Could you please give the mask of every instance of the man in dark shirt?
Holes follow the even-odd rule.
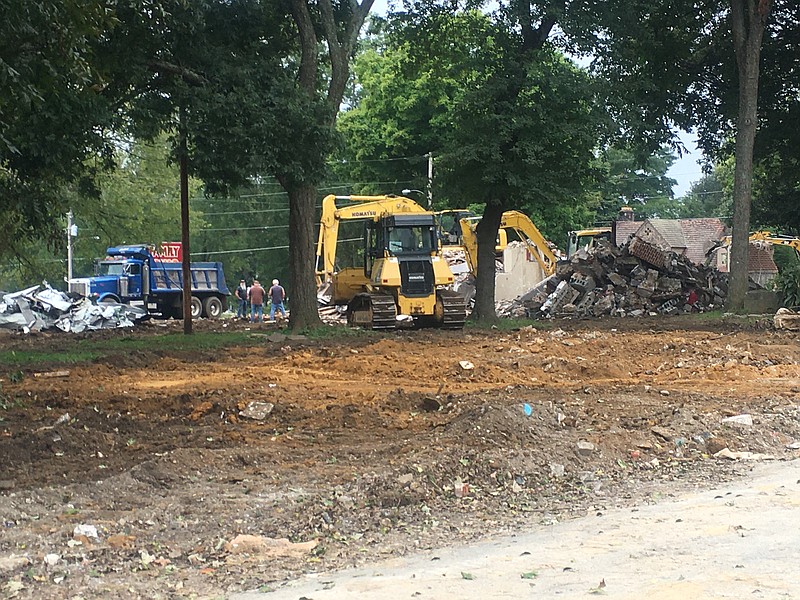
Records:
[[[248,289],[245,280],[241,279],[235,293],[235,297],[237,298],[238,304],[236,316],[238,318],[247,319],[247,295]]]
[[[269,294],[271,302],[270,315],[270,321],[274,321],[276,309],[278,309],[285,320],[286,316],[286,312],[284,307],[285,291],[283,287],[281,287],[277,278],[272,281],[272,286],[269,290]]]
[[[251,322],[256,322],[263,321],[263,304],[266,293],[264,289],[260,284],[258,280],[254,280],[253,284],[248,291],[248,295],[251,305]]]

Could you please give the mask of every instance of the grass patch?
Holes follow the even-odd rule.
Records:
[[[114,356],[139,351],[177,352],[218,349],[233,346],[254,346],[262,343],[259,339],[248,332],[227,332],[223,333],[203,332],[187,336],[181,333],[172,333],[156,336],[134,336],[109,339],[81,339],[61,351],[11,350],[0,351],[0,364],[17,367],[43,365],[51,366],[80,364]]]
[[[88,350],[76,350],[60,352],[16,350],[0,351],[0,364],[17,367],[35,364],[74,364],[92,361],[104,355],[101,352]]]

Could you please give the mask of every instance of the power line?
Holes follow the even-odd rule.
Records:
[[[205,256],[227,254],[235,254],[248,252],[265,251],[284,249],[289,249],[289,245],[280,245],[282,246],[277,246],[231,250],[200,252],[191,252],[189,256]],[[363,241],[363,238],[351,238],[345,239],[338,240],[338,243]]]
[[[286,229],[290,226],[287,224],[285,225],[262,226],[244,227],[236,227],[214,228],[203,228],[198,230],[198,232],[219,231],[234,231],[257,230],[282,229]]]

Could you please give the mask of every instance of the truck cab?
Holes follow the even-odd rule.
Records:
[[[167,317],[182,318],[182,299],[183,287],[182,264],[177,257],[165,258],[146,245],[108,247],[106,257],[97,263],[95,277],[72,279],[69,283],[70,291],[82,295],[98,302],[115,302],[142,306],[152,313]],[[191,299],[192,318],[204,316],[214,318],[219,317],[226,307],[228,291],[220,262],[204,262],[190,264],[192,294]]]

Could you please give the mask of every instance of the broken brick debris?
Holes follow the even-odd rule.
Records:
[[[628,244],[618,248],[601,239],[594,248],[580,250],[567,262],[560,263],[554,275],[546,279],[530,291],[510,302],[499,303],[497,308],[498,316],[544,318],[574,316],[583,317],[616,316],[640,316],[648,314],[674,314],[688,312],[700,312],[721,307],[727,294],[727,275],[711,267],[695,264],[685,257],[670,251],[665,251],[635,236]]]

